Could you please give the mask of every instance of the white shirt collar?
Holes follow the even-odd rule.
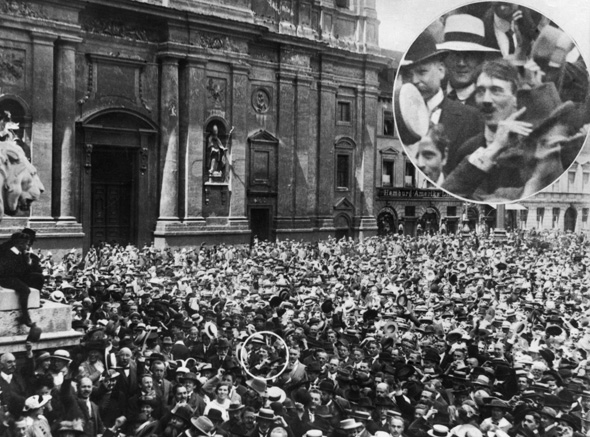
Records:
[[[495,132],[493,131],[486,125],[484,129],[484,136],[486,144],[486,146],[491,144],[493,141],[495,137]]]
[[[0,370],[0,375],[6,382],[10,383],[12,379],[13,375],[11,374],[7,374],[1,371]]]
[[[455,91],[457,95],[457,99],[462,103],[466,101],[473,93],[475,90],[475,84],[473,83],[468,86],[464,88],[456,89],[455,90]],[[453,88],[449,83],[447,86],[447,95],[452,89],[453,91]]]
[[[427,106],[430,112],[432,113],[432,111],[440,105],[444,99],[444,95],[442,89],[439,89],[437,93],[430,99],[427,102]]]

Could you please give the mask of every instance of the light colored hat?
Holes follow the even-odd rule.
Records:
[[[272,387],[268,387],[268,392],[267,390],[269,401],[272,402],[276,402],[283,403],[286,399],[286,394],[284,390],[280,388],[275,386],[270,386]]]
[[[194,427],[205,435],[210,436],[214,435],[215,426],[209,418],[205,416],[201,416],[197,417],[191,417],[191,422]]]
[[[38,396],[40,395],[35,395],[26,399],[23,411],[28,411],[37,409],[42,407],[48,403],[52,399],[52,395]]]
[[[445,22],[444,35],[445,42],[437,45],[438,50],[460,51],[493,52],[499,53],[499,50],[488,47],[483,44],[485,33],[484,24],[482,20],[474,16],[467,14],[456,14],[448,17]]]
[[[449,432],[449,428],[443,425],[435,424],[432,429],[426,433],[432,437],[444,437],[448,436]]]
[[[51,358],[55,358],[67,361],[68,362],[72,362],[71,357],[69,352],[65,350],[59,349],[60,350],[56,350],[51,357]]]
[[[339,428],[343,430],[357,429],[358,428],[362,426],[362,423],[358,422],[357,422],[353,419],[346,419],[341,421],[340,420]]]

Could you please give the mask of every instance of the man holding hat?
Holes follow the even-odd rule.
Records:
[[[410,48],[400,66],[400,72],[404,83],[412,83],[418,90],[424,99],[430,113],[430,121],[434,124],[439,124],[443,126],[445,135],[449,143],[449,152],[445,174],[449,172],[448,162],[455,162],[455,154],[459,146],[467,140],[481,132],[483,128],[481,117],[475,109],[452,100],[444,95],[442,88],[442,83],[446,73],[444,58],[447,54],[447,50],[438,50],[433,35],[427,30],[419,35]]]

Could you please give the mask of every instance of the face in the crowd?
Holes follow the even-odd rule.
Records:
[[[427,101],[433,97],[441,88],[441,83],[445,75],[445,68],[442,61],[433,61],[429,62],[424,62],[407,68],[402,71],[402,77],[404,82],[413,84],[418,89],[425,101]]]
[[[181,385],[177,387],[175,391],[175,399],[177,403],[182,403],[187,401],[188,397],[188,393],[187,388]]]
[[[88,399],[90,396],[92,392],[93,384],[92,386],[92,381],[88,378],[82,378],[79,385],[79,389],[78,391],[80,398],[84,399]]]
[[[539,423],[534,416],[529,414],[525,416],[522,422],[522,425],[532,431],[536,431],[539,427]]]
[[[528,389],[529,384],[528,379],[526,376],[520,376],[517,381],[517,384],[519,391],[524,391],[527,389]]]
[[[132,357],[131,351],[127,348],[124,348],[120,350],[118,357],[118,361],[121,367],[126,368],[124,367],[128,367],[131,361]]]
[[[157,362],[152,365],[152,374],[155,380],[160,381],[164,378],[165,372],[165,366],[162,362]]]
[[[217,388],[216,393],[218,401],[222,402],[226,400],[227,399],[229,394],[229,390],[227,386],[225,385],[221,385]]]
[[[318,406],[321,405],[321,394],[317,392],[312,392],[311,394],[310,392],[312,405]]]
[[[5,373],[11,375],[9,374],[13,374],[16,370],[16,359],[14,355],[10,353],[5,353],[0,360],[0,370]]]
[[[493,420],[495,421],[499,421],[504,415],[504,411],[500,408],[495,407],[491,409],[491,415]]]
[[[385,383],[380,383],[376,385],[376,396],[379,397],[385,397],[388,393],[388,385]]]
[[[264,419],[260,419],[259,417],[258,422],[258,426],[261,432],[262,430],[263,434],[265,432],[269,429],[272,423],[272,420]]]
[[[465,88],[474,83],[479,71],[480,66],[484,60],[484,56],[483,52],[450,52],[445,59],[445,64],[447,71],[447,76],[451,85],[455,90]]]
[[[294,364],[298,361],[300,354],[299,349],[295,349],[293,348],[289,350],[289,362],[292,366]]]
[[[256,418],[254,413],[252,412],[245,412],[243,416],[243,422],[246,429],[250,430],[254,428],[255,426],[255,420]]]
[[[26,420],[21,420],[16,422],[15,422],[14,426],[15,430],[15,433],[17,437],[24,437],[28,435],[28,431],[29,427]]]
[[[560,421],[557,425],[557,436],[560,437],[572,437],[574,434],[573,427],[568,423],[564,421]]]
[[[353,360],[357,363],[361,361],[364,357],[364,355],[362,351],[357,349],[358,350],[354,350],[352,356]]]
[[[418,151],[416,157],[416,162],[419,169],[430,179],[435,182],[438,180],[447,161],[447,156],[438,149],[429,135],[427,135],[420,140],[418,144]]]
[[[392,437],[400,437],[402,434],[404,430],[404,423],[402,419],[400,418],[391,418],[389,424],[389,433],[390,433]]]
[[[331,373],[335,373],[338,369],[339,365],[339,359],[337,358],[331,358],[329,362],[329,370]]]
[[[376,342],[370,342],[367,347],[367,354],[371,357],[375,357],[379,352],[379,348]]]
[[[508,81],[489,76],[485,73],[481,73],[477,79],[475,96],[477,106],[482,114],[487,127],[496,128],[499,122],[504,120],[516,110],[517,99],[512,89],[512,84]]]
[[[145,403],[141,405],[140,412],[146,415],[147,418],[151,417],[153,410],[153,409],[152,405]]]
[[[344,360],[349,357],[350,352],[348,347],[344,345],[340,345],[338,348],[338,352],[340,356],[341,359]]]

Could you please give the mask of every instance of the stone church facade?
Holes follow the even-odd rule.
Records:
[[[309,239],[334,235],[365,236],[377,233],[373,207],[376,128],[380,72],[393,61],[380,53],[374,0],[202,0],[44,1],[0,0],[2,14],[0,52],[0,110],[8,110],[20,125],[18,133],[31,148],[32,159],[47,190],[27,215],[3,218],[0,233],[5,235],[26,224],[38,230],[40,248],[89,247],[102,241],[175,246],[204,243],[249,242],[252,237]]]

